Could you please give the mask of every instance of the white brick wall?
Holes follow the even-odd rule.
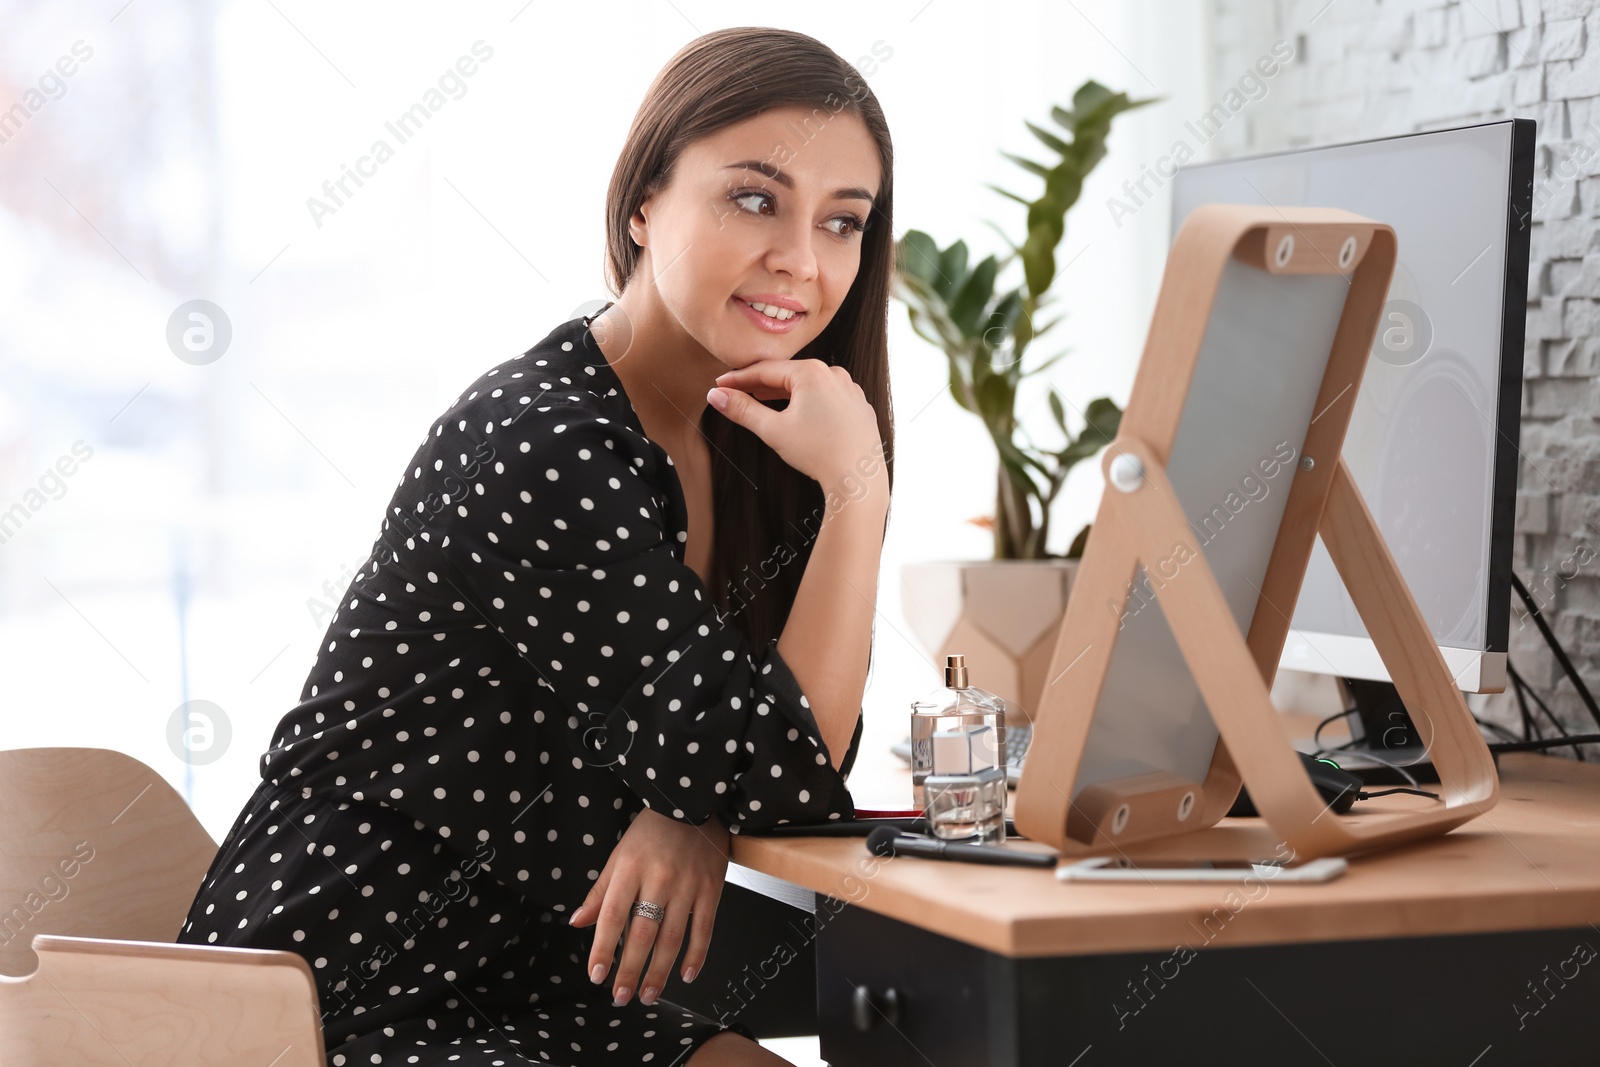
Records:
[[[1295,44],[1296,57],[1242,122],[1230,122],[1212,144],[1219,157],[1406,133],[1517,116],[1537,119],[1538,126],[1524,382],[1515,564],[1517,572],[1546,607],[1553,628],[1592,690],[1600,694],[1600,376],[1600,74],[1600,0],[1207,0],[1213,29],[1213,98],[1277,38]],[[1574,732],[1599,732],[1512,595],[1511,661]],[[1518,717],[1510,692],[1492,697],[1482,715],[1515,725]]]

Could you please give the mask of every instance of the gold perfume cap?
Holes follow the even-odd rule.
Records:
[[[944,671],[946,688],[964,689],[969,686],[967,669],[964,662],[964,654],[947,654]]]

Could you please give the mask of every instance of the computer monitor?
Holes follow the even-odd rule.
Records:
[[[1466,692],[1499,692],[1505,688],[1535,138],[1533,119],[1510,120],[1188,165],[1177,170],[1172,183],[1172,235],[1196,205],[1211,202],[1337,207],[1390,224],[1398,237],[1398,260],[1377,336],[1358,392],[1342,454],[1458,684]],[[1375,747],[1406,750],[1416,743],[1383,664],[1319,538],[1295,607],[1279,667],[1339,676],[1362,712],[1355,731]]]

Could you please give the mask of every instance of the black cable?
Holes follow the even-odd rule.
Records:
[[[1508,662],[1508,671],[1511,677],[1513,692],[1517,700],[1524,734],[1523,740],[1537,740],[1542,739],[1536,723],[1528,709],[1525,692],[1520,678]]]
[[[1564,736],[1568,733],[1561,722],[1553,715],[1548,706],[1530,684],[1508,663],[1508,673],[1517,689],[1519,694],[1532,700],[1536,708],[1544,713],[1547,718],[1555,728],[1559,735]],[[1533,716],[1535,723],[1537,723],[1537,716]]]
[[[1535,689],[1518,674],[1517,681],[1526,695],[1531,698],[1538,710],[1542,711],[1560,736],[1569,736],[1569,732]],[[1508,671],[1512,670],[1508,663]]]
[[[1357,713],[1360,709],[1359,704],[1329,716],[1320,722],[1314,730],[1313,740],[1314,750],[1311,754],[1314,758],[1348,751],[1358,744],[1358,739],[1352,739],[1329,749],[1321,745],[1320,734],[1322,730],[1336,720]],[[1396,771],[1414,786],[1420,785],[1419,779],[1407,769],[1407,765],[1388,759],[1371,749],[1363,749],[1358,754],[1365,758]]]
[[[1406,794],[1422,796],[1435,800],[1441,799],[1438,794],[1422,790],[1403,787],[1396,787],[1375,792],[1358,792],[1356,796],[1357,800],[1363,801],[1394,794]]]
[[[1475,722],[1480,728],[1493,731],[1508,739],[1512,742],[1519,742],[1527,738],[1520,738],[1510,730],[1496,723],[1473,716]]]
[[[1571,735],[1538,693],[1508,663],[1508,672],[1513,679],[1516,686],[1520,687],[1518,692],[1525,692],[1533,701],[1536,707],[1543,712],[1545,716],[1555,728],[1558,735],[1562,738],[1570,737]],[[1580,761],[1586,761],[1582,752],[1579,750],[1574,753]]]
[[[1494,743],[1488,746],[1492,752],[1538,751],[1549,748],[1570,745],[1600,744],[1600,733],[1595,733],[1527,741]]]
[[[1321,721],[1315,728],[1312,741],[1319,751],[1334,751],[1330,749],[1323,749],[1320,740],[1320,735],[1323,729],[1335,721],[1349,716],[1357,712],[1360,708],[1353,706],[1342,711],[1329,716]],[[1354,742],[1347,742],[1339,748],[1347,747]]]
[[[1493,752],[1537,751],[1566,745],[1579,746],[1590,743],[1600,744],[1600,734],[1570,735],[1533,688],[1508,664],[1508,673],[1522,709],[1525,731],[1537,721],[1527,710],[1523,695],[1525,689],[1560,734],[1559,738],[1540,738],[1535,728],[1533,740],[1517,739],[1514,733],[1499,725],[1473,716],[1474,722],[1481,728],[1495,731],[1513,740],[1489,743],[1487,747]],[[1359,707],[1351,707],[1326,717],[1317,724],[1313,732],[1314,756],[1348,750],[1356,742],[1352,740],[1330,748],[1321,745],[1320,733],[1333,722],[1359,712]],[[1363,800],[1399,792],[1439,799],[1437,794],[1410,788],[1399,788],[1375,793],[1358,794],[1357,799]],[[1397,769],[1416,785],[1420,783],[1401,766],[1368,753],[1362,753],[1387,766]],[[1575,748],[1575,756],[1580,761],[1586,761],[1581,748]]]
[[[1575,688],[1597,725],[1600,725],[1600,708],[1557,639],[1544,619],[1540,609],[1518,576],[1513,571],[1511,577],[1513,585],[1528,608],[1531,616],[1564,672]]]
[[[1414,786],[1420,785],[1419,779],[1407,769],[1409,765],[1400,763],[1379,755],[1375,750],[1361,749],[1351,753],[1361,758],[1369,760],[1396,771]],[[1351,741],[1331,749],[1324,748],[1319,745],[1310,755],[1315,758],[1336,754],[1350,750],[1357,742]],[[1426,759],[1426,752],[1423,756],[1411,762],[1420,763]]]

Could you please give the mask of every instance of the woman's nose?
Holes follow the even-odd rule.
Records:
[[[814,231],[808,222],[798,222],[792,224],[774,228],[773,243],[768,252],[768,266],[774,271],[784,271],[797,280],[805,281],[813,278],[817,272],[817,258],[812,244]]]

